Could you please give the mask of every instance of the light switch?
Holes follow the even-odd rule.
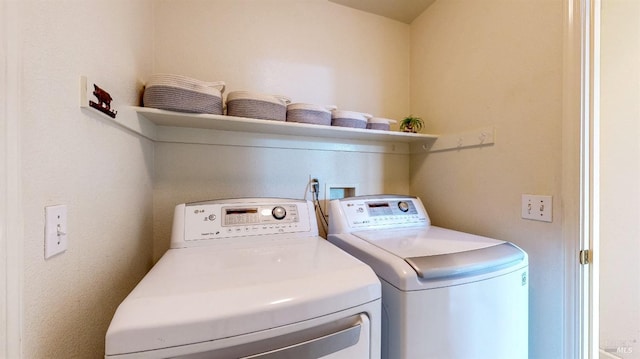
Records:
[[[548,222],[552,222],[552,196],[542,195],[536,195],[522,194],[522,203],[521,214],[522,218],[540,221]]]
[[[45,249],[45,260],[67,250],[67,205],[58,205],[56,206],[51,206],[45,207],[45,241],[44,245]]]

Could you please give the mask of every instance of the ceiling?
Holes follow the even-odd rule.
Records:
[[[329,0],[329,1],[367,12],[379,15],[400,21],[409,24],[417,17],[436,0]]]

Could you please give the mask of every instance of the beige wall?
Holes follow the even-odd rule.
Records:
[[[404,116],[409,107],[409,69],[408,62],[409,40],[409,25],[321,0],[272,0],[268,1],[190,0],[157,0],[155,15],[155,72],[179,73],[203,79],[227,81],[227,91],[246,90],[278,94],[289,96],[293,101],[336,105],[341,109],[367,112],[377,116],[396,118]]]
[[[104,335],[116,307],[151,266],[152,228],[153,144],[123,130],[94,112],[79,109],[79,75],[85,75],[95,79],[123,105],[137,103],[139,87],[138,79],[145,76],[151,67],[152,7],[150,1],[106,0],[35,1],[24,0],[20,17],[22,44],[21,120],[23,213],[24,221],[24,272],[22,349],[24,358],[101,358],[104,354]],[[65,254],[44,260],[44,207],[59,204],[68,205],[68,249]]]
[[[408,113],[409,65],[409,26],[398,22],[331,3],[324,0],[294,1],[242,1],[162,0],[155,3],[156,26],[155,71],[183,74],[203,79],[226,81],[228,91],[247,90],[288,95],[293,101],[336,105],[342,109],[362,111],[385,117],[399,118]],[[190,201],[241,196],[275,196],[303,198],[310,174],[318,178],[321,184],[356,185],[357,194],[390,193],[409,193],[409,156],[376,154],[372,153],[175,144],[163,143],[155,146],[156,182],[154,193],[154,258],[158,258],[168,249],[173,208],[177,204]]]
[[[637,257],[640,252],[640,145],[640,65],[640,2],[631,0],[603,0],[602,4],[601,23],[601,110],[600,115],[601,131],[600,174],[601,184],[600,199],[601,203],[600,252],[600,348],[616,351],[616,355],[625,358],[638,358],[640,350],[640,264]]]
[[[454,134],[494,125],[496,132],[495,145],[491,146],[411,156],[411,193],[422,198],[434,224],[514,242],[528,252],[530,261],[530,358],[563,358],[564,264],[560,194],[561,182],[561,165],[563,0],[524,1],[516,0],[438,0],[411,24],[411,112],[427,120],[427,133]],[[520,219],[521,194],[552,194],[554,201],[553,224]]]

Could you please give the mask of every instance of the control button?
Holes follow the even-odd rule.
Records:
[[[286,212],[285,208],[281,206],[278,206],[273,208],[272,213],[273,217],[278,220],[282,220],[286,216]]]
[[[208,218],[210,221],[214,221],[216,219],[216,215],[214,214],[210,214],[208,217]]]
[[[398,203],[398,208],[403,212],[407,212],[409,210],[409,206],[407,202],[403,201],[402,201]]]

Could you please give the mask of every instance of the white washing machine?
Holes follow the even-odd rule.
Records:
[[[369,267],[318,236],[316,219],[311,201],[260,198],[211,201],[178,205],[175,209],[171,247],[145,277],[119,306],[106,333],[106,358],[260,358],[265,359],[288,358],[307,359],[316,358],[349,359],[380,358],[381,287],[376,275]]]
[[[346,198],[330,202],[328,240],[371,266],[382,282],[382,358],[395,359],[515,359],[528,357],[528,258],[526,253],[511,243],[432,226],[420,199],[415,197],[383,195]]]

